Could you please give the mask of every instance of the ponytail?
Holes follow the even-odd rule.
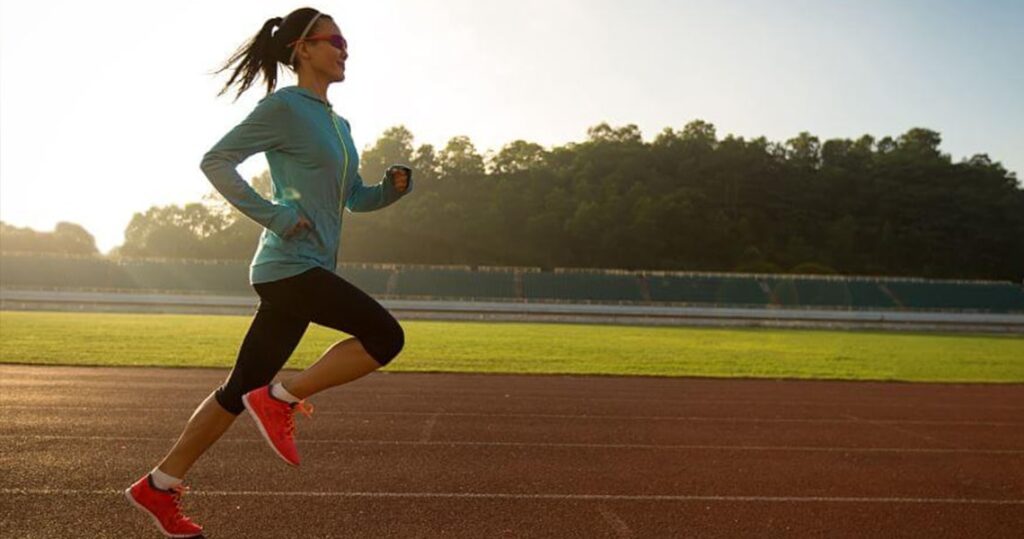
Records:
[[[331,19],[331,17],[312,8],[301,8],[294,11],[284,18],[276,17],[267,20],[257,34],[237,49],[227,61],[215,73],[234,69],[231,77],[217,95],[224,95],[235,83],[239,86],[235,100],[252,86],[257,76],[261,74],[266,82],[268,95],[275,89],[277,81],[277,63],[280,62],[294,69],[290,64],[293,49],[287,46],[298,38],[304,29],[308,27],[315,17],[322,19]]]

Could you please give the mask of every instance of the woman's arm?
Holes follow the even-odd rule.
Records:
[[[382,181],[372,186],[365,186],[361,177],[358,173],[349,191],[349,195],[346,199],[346,206],[350,212],[370,212],[388,206],[413,190],[412,169],[401,165],[393,165],[385,175]],[[404,181],[395,177],[404,175]],[[403,189],[400,184],[405,184]]]
[[[272,203],[261,196],[237,173],[236,166],[252,155],[271,150],[281,149],[286,142],[286,123],[289,117],[286,103],[273,94],[261,100],[254,110],[239,124],[226,134],[202,159],[201,169],[215,188],[225,199],[242,213],[282,238],[300,220],[296,208]]]

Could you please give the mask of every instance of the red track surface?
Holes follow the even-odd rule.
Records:
[[[773,537],[1021,537],[1024,529],[1024,388],[1020,385],[969,385],[592,377],[419,374],[379,373],[313,398],[318,410],[311,421],[298,420],[302,468],[287,467],[268,448],[245,415],[190,473],[186,509],[213,537]],[[155,464],[172,443],[194,408],[227,373],[223,371],[0,366],[0,514],[4,537],[159,537],[149,520],[128,505],[120,491]]]

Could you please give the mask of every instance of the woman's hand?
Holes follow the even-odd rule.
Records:
[[[301,233],[302,230],[313,230],[314,227],[312,223],[304,217],[300,215],[299,220],[291,229],[286,232],[284,237],[287,239],[294,237]]]
[[[395,189],[400,193],[405,191],[408,187],[411,171],[408,167],[398,165],[394,165],[388,169],[387,174],[392,180],[394,183]]]

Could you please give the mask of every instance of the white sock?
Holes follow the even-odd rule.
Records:
[[[271,387],[271,395],[276,398],[283,401],[290,403],[296,403],[301,400],[291,394],[285,389],[281,383],[274,383]]]
[[[154,468],[150,475],[152,478],[154,485],[161,490],[169,490],[181,484],[183,480],[169,475],[161,471],[158,468]]]

